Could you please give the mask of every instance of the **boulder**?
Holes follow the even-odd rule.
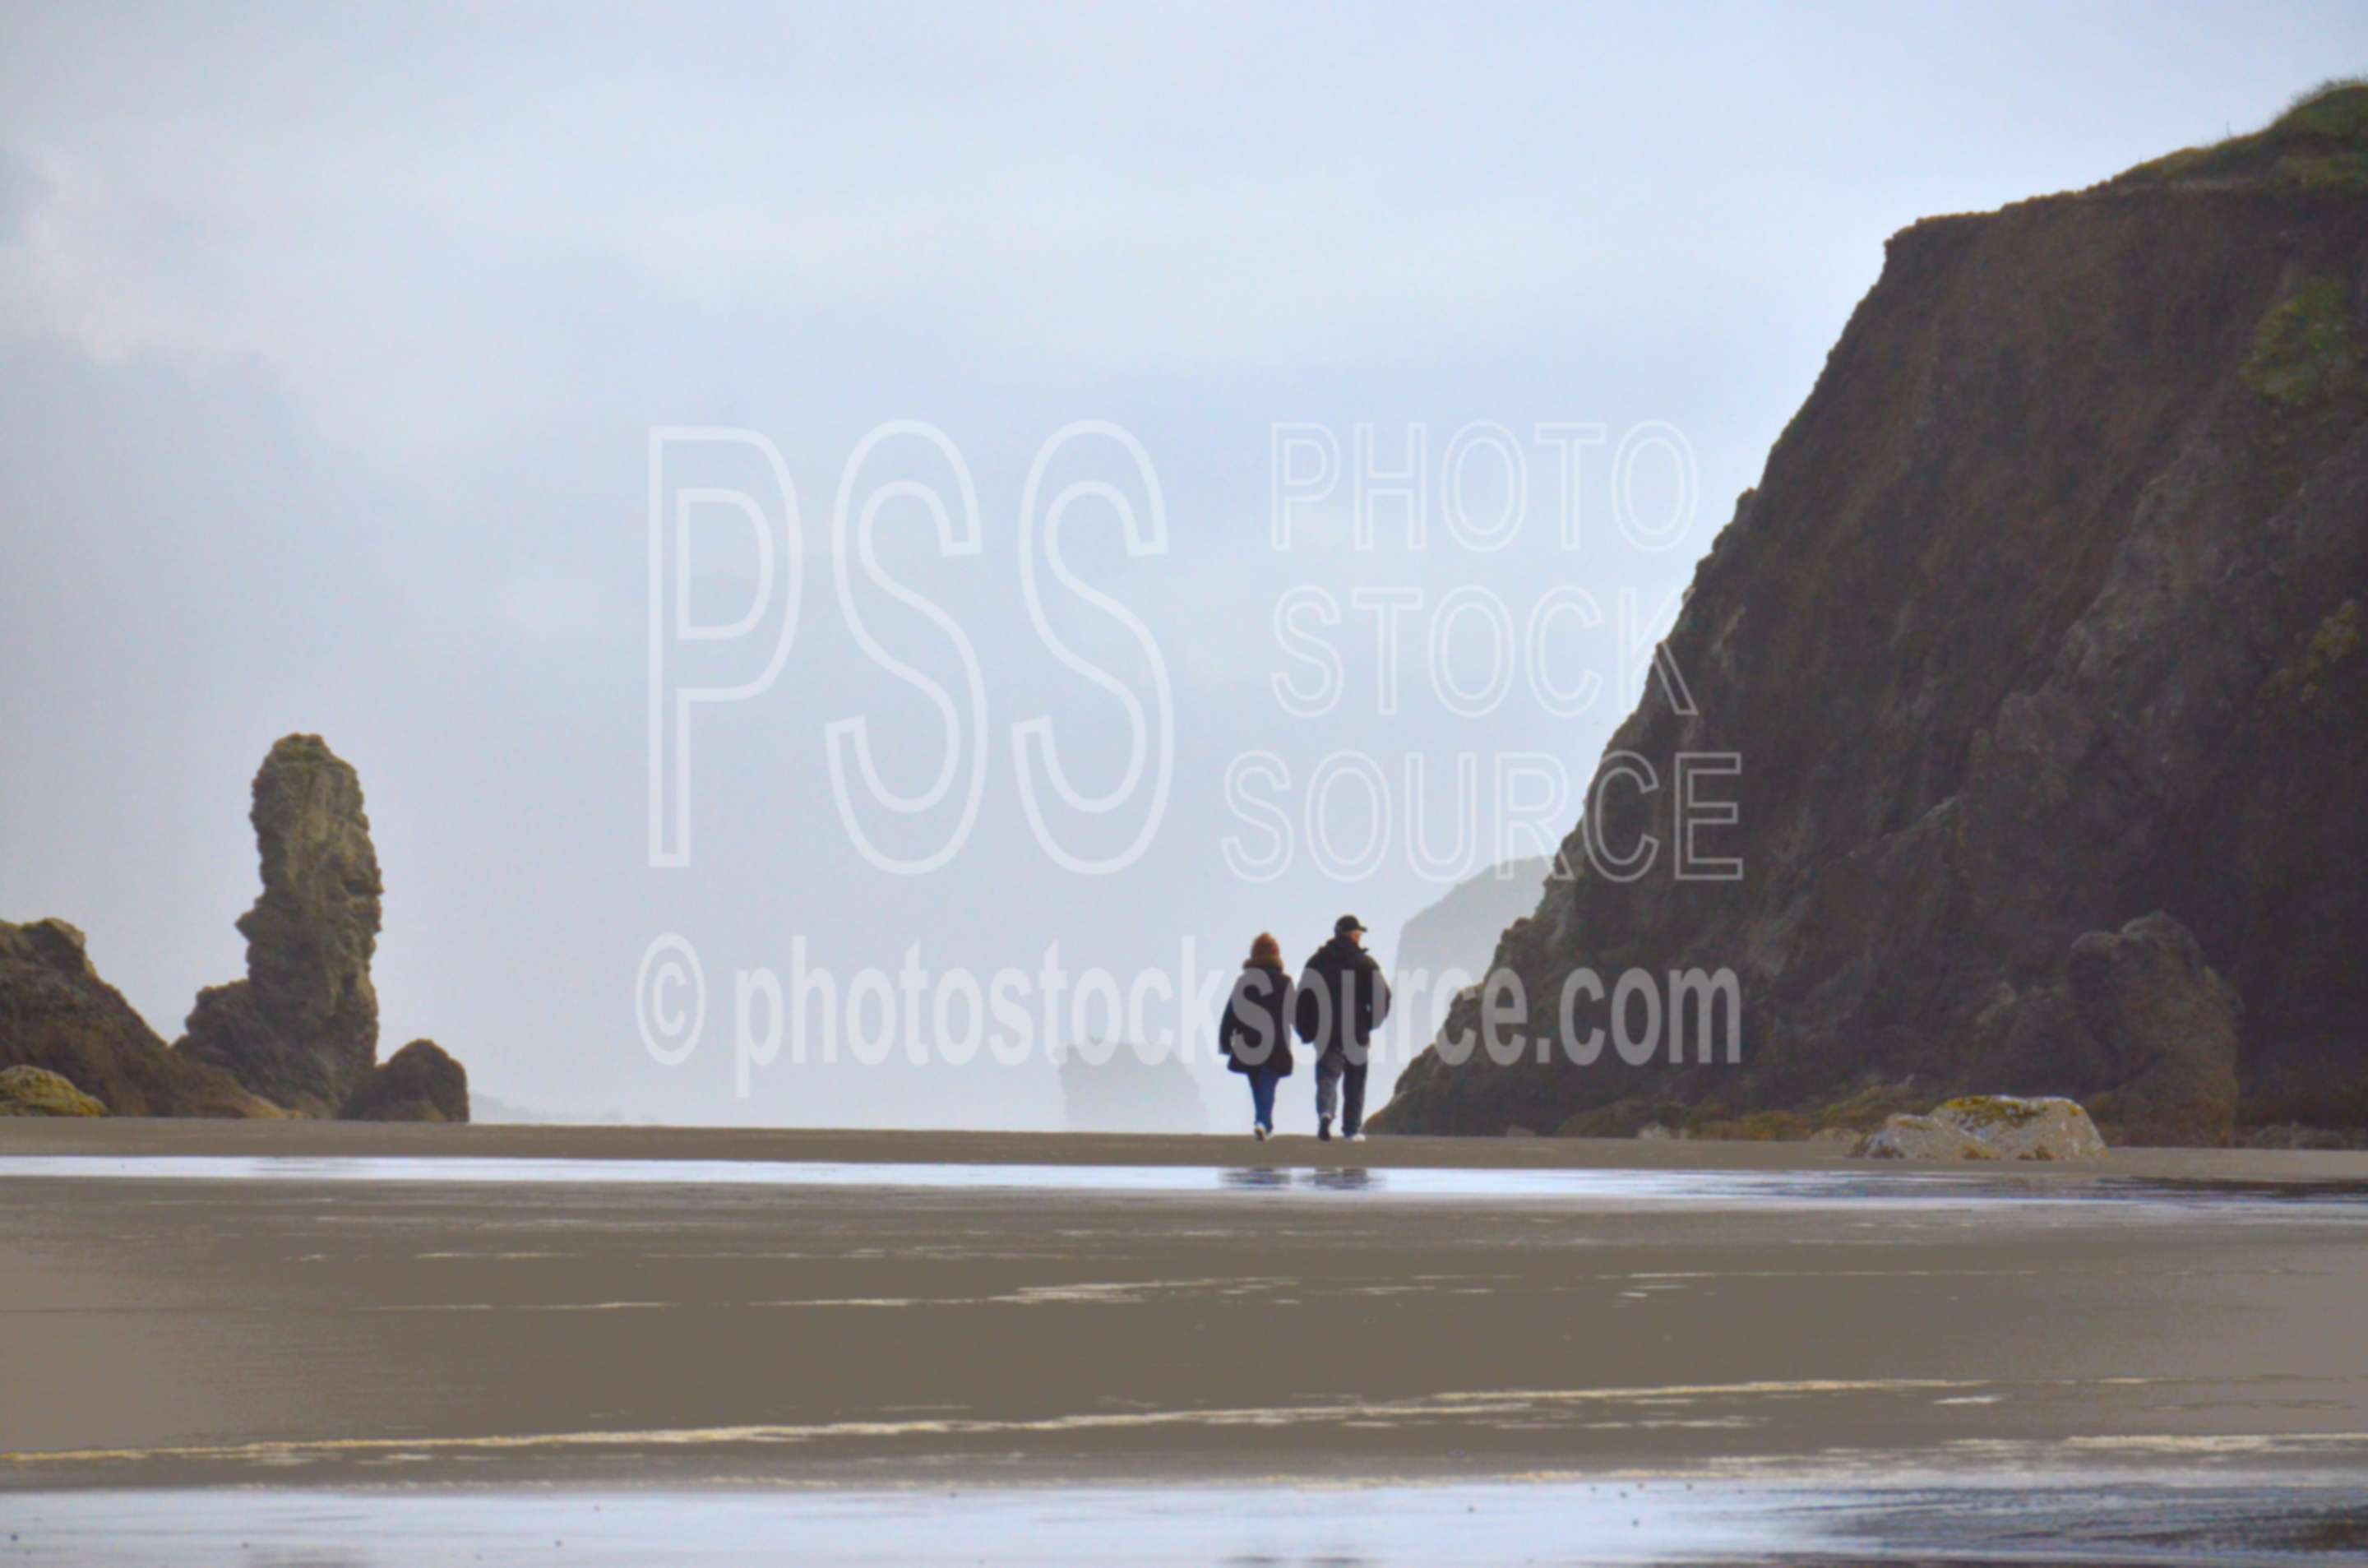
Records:
[[[43,1069],[88,1092],[119,1116],[271,1118],[284,1114],[279,1107],[247,1091],[228,1073],[168,1050],[117,990],[103,980],[88,958],[83,932],[62,920],[45,919],[20,926],[0,922],[0,1066]]]
[[[374,1066],[379,1009],[369,970],[381,924],[381,882],[358,776],[318,735],[288,735],[274,745],[253,782],[251,814],[260,850],[263,892],[237,926],[247,940],[247,978],[200,993],[178,1048],[190,1057],[223,1069],[252,1091],[309,1116],[334,1117]]]
[[[1927,1115],[1895,1114],[1860,1142],[1853,1153],[1856,1157],[1877,1159],[1909,1159],[1927,1160],[1990,1159],[1998,1157],[1964,1130]]]
[[[2117,934],[2092,930],[2074,942],[2066,971],[2072,1010],[2101,1051],[2114,1088],[2093,1098],[2096,1115],[2114,1129],[2117,1142],[2222,1146],[2231,1143],[2237,1111],[2242,1009],[2235,991],[2207,964],[2193,935],[2177,920],[2158,912],[2127,923]]]
[[[0,1070],[0,1117],[97,1117],[108,1115],[107,1108],[100,1101],[80,1091],[69,1080],[55,1073],[36,1067],[18,1065]]]
[[[2075,1101],[2056,1096],[2031,1098],[1999,1096],[1975,1096],[1949,1100],[1926,1116],[1894,1115],[1859,1144],[1855,1155],[1869,1158],[2021,1160],[2059,1161],[2102,1158],[2107,1148],[2087,1111]]]
[[[466,1069],[430,1040],[417,1040],[406,1045],[360,1082],[339,1112],[341,1119],[358,1120],[465,1123],[470,1120],[470,1101]]]
[[[1949,1100],[1934,1110],[1933,1119],[1966,1133],[1997,1158],[2035,1160],[2080,1160],[2102,1158],[2107,1147],[2087,1110],[2076,1101],[2059,1096],[2027,1097],[2002,1096],[1974,1096]]]

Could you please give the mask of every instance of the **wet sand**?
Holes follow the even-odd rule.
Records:
[[[1801,1143],[1528,1138],[1376,1137],[1360,1145],[1287,1134],[1263,1145],[1244,1137],[812,1129],[382,1124],[352,1122],[28,1119],[0,1120],[0,1156],[41,1154],[336,1157],[620,1159],[1132,1166],[1294,1165],[1380,1169],[1839,1170],[1869,1168],[1831,1146]],[[2115,1176],[2278,1182],[2368,1180],[2368,1153],[2123,1148],[2096,1163],[1999,1166],[2018,1177],[2078,1182]]]
[[[563,1561],[631,1568],[782,1562],[883,1564],[1222,1564],[1328,1568],[1523,1562],[1746,1564],[1896,1562],[2197,1564],[2349,1561],[2368,1540],[2368,1512],[2353,1490],[2294,1484],[2237,1489],[2193,1477],[2183,1483],[1805,1490],[1792,1486],[1622,1480],[1314,1488],[1288,1484],[941,1488],[894,1490],[279,1489],[14,1494],[8,1521],[16,1555],[108,1568],[152,1568],[161,1561],[352,1566]]]
[[[2368,1161],[2357,1156],[2132,1152],[2099,1166],[1899,1172],[1797,1146],[1381,1140],[1353,1148],[1301,1142],[125,1122],[0,1124],[0,1488],[20,1491],[260,1484],[974,1486],[1644,1476],[1853,1484],[1982,1476],[2201,1475],[2314,1482],[2368,1479]],[[713,1168],[569,1163],[842,1162],[826,1180],[718,1179]],[[74,1158],[161,1155],[200,1163],[104,1176]],[[930,1179],[930,1160],[971,1163],[962,1182]],[[438,1160],[478,1167],[474,1180],[437,1179]],[[517,1160],[520,1179],[487,1179],[485,1161]]]

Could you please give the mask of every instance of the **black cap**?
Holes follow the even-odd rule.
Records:
[[[1335,936],[1345,935],[1352,931],[1361,933],[1367,930],[1354,915],[1343,915],[1335,922]]]

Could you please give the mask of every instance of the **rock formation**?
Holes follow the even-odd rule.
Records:
[[[2212,1142],[2267,1123],[2368,1124],[2368,660],[2360,644],[2368,579],[2368,87],[2314,97],[2261,133],[2154,163],[2092,189],[1904,230],[1802,407],[1702,562],[1642,702],[1620,730],[1565,856],[1581,865],[1590,839],[1624,855],[1652,836],[1661,858],[1634,881],[1583,869],[1506,932],[1494,961],[1520,980],[1539,1035],[1573,972],[1731,969],[1742,993],[1742,1061],[1515,1061],[1426,1053],[1407,1069],[1376,1129],[1432,1133],[1557,1128],[1623,1100],[1812,1114],[1873,1084],[1915,1080],[1925,1100],[1980,1089],[2089,1097],[2140,1136]],[[1701,851],[1745,860],[1740,881],[1679,880],[1671,868],[1679,755],[1734,755],[1739,826],[1705,835]],[[1474,1035],[1476,1002],[1452,1011],[1442,1039]],[[2142,920],[2158,910],[2193,935],[2189,942]],[[1605,1018],[1583,1002],[1579,1034]]]
[[[116,990],[100,980],[86,956],[83,933],[60,920],[0,926],[0,1068],[24,1064],[57,1074],[120,1115],[169,1117],[349,1116],[368,1119],[468,1120],[468,1087],[464,1069],[431,1041],[415,1041],[381,1068],[375,1064],[379,1006],[369,971],[381,923],[381,883],[357,774],[317,736],[298,734],[275,744],[254,781],[251,818],[259,843],[263,892],[237,926],[247,939],[247,978],[200,992],[182,1040],[169,1051]]]
[[[290,735],[275,744],[254,780],[251,817],[260,847],[263,892],[237,926],[247,940],[247,978],[200,993],[178,1049],[196,1059],[221,1066],[256,1093],[309,1116],[334,1117],[374,1064],[379,1012],[369,970],[381,925],[381,882],[358,777],[317,735]]]
[[[463,1123],[470,1120],[470,1100],[466,1070],[432,1040],[421,1040],[409,1043],[361,1080],[338,1112],[342,1119],[421,1121]]]
[[[2089,932],[2075,941],[2067,965],[2067,983],[2075,1017],[2102,1052],[2104,1071],[2121,1083],[2095,1102],[2096,1114],[2116,1128],[2121,1141],[2154,1143],[2226,1143],[2234,1130],[2237,1102],[2237,1066],[2241,1047],[2241,1008],[2235,992],[2204,962],[2193,936],[2166,915],[2157,913],[2130,923],[2118,934]]]
[[[57,1074],[121,1116],[279,1117],[279,1108],[247,1091],[227,1073],[169,1051],[114,987],[104,983],[88,959],[83,932],[63,921],[51,919],[18,926],[0,923],[0,1065],[31,1067]]]
[[[2232,987],[2205,962],[2193,934],[2166,913],[2156,912],[2127,923],[2119,932],[2091,931],[2078,937],[2068,949],[2062,978],[2017,992],[2002,982],[1972,1029],[1986,1057],[2005,1080],[2084,1085],[2088,1104],[2116,1142],[2220,1146],[2232,1142],[2237,1121],[2242,1007]]]
[[[1209,1107],[1197,1078],[1173,1051],[1155,1055],[1129,1042],[1099,1042],[1080,1047],[1055,1048],[1052,1059],[1059,1078],[1064,1129],[1076,1132],[1201,1134],[1210,1131]]]
[[[2063,1097],[1975,1096],[1947,1101],[1929,1115],[1895,1115],[1859,1142],[1853,1152],[1857,1157],[1880,1159],[2085,1160],[2102,1158],[2107,1145],[2084,1108]]]
[[[1961,1128],[1930,1115],[1901,1114],[1888,1118],[1883,1125],[1858,1142],[1851,1153],[1858,1158],[1937,1160],[1992,1158],[1979,1142]]]
[[[1383,956],[1400,992],[1408,991],[1414,975],[1425,976],[1425,996],[1437,995],[1441,978],[1452,971],[1463,974],[1466,985],[1477,983],[1486,974],[1497,943],[1508,926],[1535,908],[1541,890],[1554,864],[1549,856],[1494,865],[1449,889],[1442,896],[1406,921],[1394,945]]]
[[[103,1103],[79,1090],[67,1079],[53,1072],[26,1064],[0,1069],[0,1117],[97,1117],[108,1114]]]

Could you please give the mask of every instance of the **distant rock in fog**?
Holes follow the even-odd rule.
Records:
[[[1210,1131],[1209,1110],[1197,1078],[1173,1051],[1147,1062],[1133,1045],[1116,1043],[1060,1051],[1053,1056],[1062,1091],[1064,1126],[1071,1131],[1092,1132],[1200,1134]]]
[[[1506,928],[1535,909],[1554,860],[1549,856],[1494,865],[1458,883],[1404,924],[1394,949],[1381,955],[1395,977],[1421,973],[1434,992],[1441,976],[1452,971],[1464,975],[1466,985],[1481,983]]]

